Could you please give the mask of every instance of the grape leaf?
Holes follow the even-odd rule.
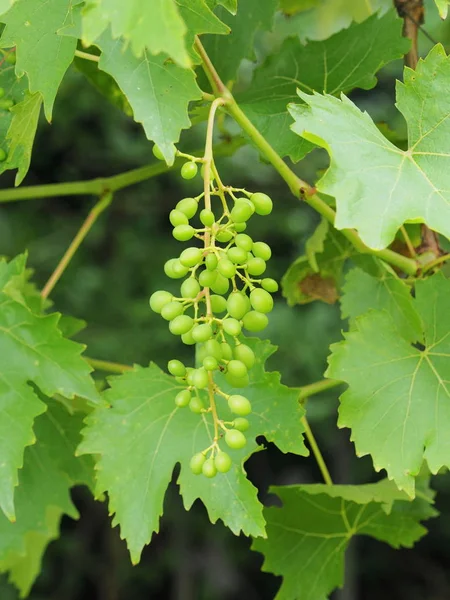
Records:
[[[342,318],[350,318],[352,323],[361,315],[371,310],[386,310],[394,320],[399,331],[407,339],[420,339],[422,328],[421,320],[414,306],[414,302],[409,287],[400,279],[385,269],[380,269],[377,277],[373,277],[359,268],[354,268],[346,276],[341,303]]]
[[[267,521],[267,539],[255,539],[251,548],[264,554],[265,560],[262,569],[284,577],[276,598],[282,600],[325,600],[334,588],[342,586],[344,578],[344,555],[350,541],[355,535],[367,535],[396,547],[410,547],[427,532],[417,521],[433,516],[434,512],[427,503],[418,509],[390,482],[383,480],[377,483],[357,486],[297,485],[271,488],[280,498],[283,504],[282,508],[274,507],[265,509],[264,513]]]
[[[448,12],[448,5],[450,4],[450,0],[435,0],[435,3],[438,9],[440,17],[443,19],[446,19]]]
[[[16,0],[0,0],[0,15],[2,15],[10,9],[12,5]]]
[[[279,0],[280,8],[283,13],[290,16],[309,9],[318,7],[321,4],[322,0]]]
[[[292,127],[295,132],[326,148],[331,158],[330,168],[316,185],[317,189],[336,198],[337,212],[335,225],[338,229],[356,228],[364,242],[373,249],[381,249],[390,244],[400,226],[407,220],[423,221],[431,228],[450,238],[450,170],[448,166],[450,123],[447,118],[450,108],[450,97],[446,92],[450,75],[450,62],[441,45],[436,45],[425,60],[419,61],[416,71],[405,68],[404,83],[397,82],[397,106],[407,121],[409,136],[409,150],[402,151],[388,141],[380,132],[366,113],[362,113],[345,95],[339,100],[331,96],[299,94],[308,106],[291,105],[290,111],[295,121]]]
[[[220,519],[237,535],[240,531],[247,535],[258,536],[265,535],[265,524],[255,488],[246,478],[243,463],[258,447],[253,438],[262,434],[279,446],[282,451],[293,451],[303,455],[307,453],[302,438],[303,429],[300,420],[304,412],[297,402],[298,392],[280,385],[278,373],[263,373],[262,362],[272,349],[267,343],[261,343],[257,351],[259,366],[254,366],[251,386],[242,391],[252,402],[254,411],[249,418],[251,426],[247,447],[238,451],[231,451],[234,461],[233,467],[228,473],[218,475],[215,482],[192,474],[188,465],[192,455],[211,446],[213,427],[210,415],[197,416],[187,409],[179,409],[174,404],[174,397],[183,387],[153,364],[147,368],[137,367],[132,371],[110,380],[111,388],[105,395],[112,408],[95,410],[88,418],[80,453],[92,453],[100,456],[98,464],[97,493],[108,492],[111,512],[115,513],[114,524],[120,524],[121,536],[126,539],[134,563],[138,562],[142,549],[150,540],[153,532],[158,531],[164,495],[176,464],[182,463],[179,479],[180,491],[187,509],[198,497],[204,502],[212,523]],[[220,416],[226,421],[234,420],[223,398],[217,395]]]
[[[0,47],[5,48],[16,46],[16,74],[21,78],[25,73],[28,77],[31,93],[40,92],[43,98],[46,117],[50,121],[57,91],[67,69],[72,61],[76,47],[76,39],[69,37],[62,37],[57,34],[57,30],[64,26],[70,18],[72,5],[79,3],[79,0],[49,0],[45,2],[41,0],[18,0],[2,18],[5,25],[0,41]]]
[[[163,52],[167,54],[182,67],[190,67],[190,61],[185,44],[185,35],[188,29],[181,16],[175,0],[153,0],[147,3],[140,0],[128,0],[124,2],[120,0],[88,0],[83,12],[83,38],[87,45],[93,44],[111,23],[113,38],[122,37],[130,43],[132,53],[139,58],[149,53],[155,55]]]
[[[58,393],[69,398],[78,395],[90,400],[94,403],[98,402],[98,395],[89,374],[91,369],[80,356],[83,346],[63,338],[58,328],[59,315],[39,316],[33,313],[23,304],[12,298],[7,292],[7,282],[9,278],[16,277],[18,271],[15,260],[8,264],[0,260],[0,281],[3,285],[0,289],[0,353],[2,360],[0,371],[0,454],[2,458],[0,465],[0,507],[10,519],[14,519],[15,512],[13,500],[14,488],[17,484],[17,471],[22,465],[24,448],[34,442],[33,424],[35,417],[44,412],[46,407],[28,382],[32,382],[47,395]],[[24,267],[23,257],[18,257],[16,262]]]
[[[269,56],[263,64],[255,70],[254,76],[250,89],[237,96],[237,100],[245,113],[281,156],[288,156],[295,162],[304,157],[314,146],[305,140],[299,142],[298,137],[288,127],[289,120],[287,106],[291,102],[298,100],[297,89],[311,93],[315,91],[336,95],[354,88],[371,89],[377,84],[375,73],[385,64],[404,55],[408,50],[411,43],[402,36],[402,22],[393,9],[380,18],[376,14],[359,24],[354,24],[323,42],[310,42],[305,46],[301,46],[298,39],[287,39],[278,52]]]
[[[230,13],[234,15],[237,13],[238,5],[237,0],[217,0],[217,2],[216,3],[221,5],[225,7]],[[241,0],[244,1],[246,0]]]
[[[200,63],[197,53],[192,50],[194,43],[195,36],[206,33],[222,35],[230,33],[230,28],[218,19],[205,3],[204,0],[176,0],[179,8],[180,14],[187,26],[186,46],[194,63]]]
[[[359,456],[371,454],[376,470],[383,468],[399,487],[414,497],[414,477],[418,473],[424,458],[434,474],[443,466],[450,466],[450,442],[447,433],[450,422],[449,396],[450,392],[450,347],[448,305],[450,281],[438,274],[426,280],[417,282],[415,299],[412,304],[422,322],[421,335],[415,334],[411,326],[408,338],[405,326],[400,333],[395,319],[399,309],[392,312],[373,310],[357,318],[353,330],[345,334],[345,340],[330,347],[332,351],[326,376],[343,380],[349,384],[349,388],[340,398],[339,426],[352,428],[352,438]]]
[[[344,262],[353,254],[352,245],[340,232],[329,226],[328,222],[323,218],[306,245],[306,254],[301,256],[292,263],[284,275],[281,282],[283,296],[287,299],[289,306],[308,303],[318,299],[331,304],[337,301]]]
[[[174,143],[178,141],[182,129],[189,128],[191,124],[188,115],[188,102],[201,99],[201,93],[196,83],[193,71],[184,69],[174,64],[163,55],[152,57],[146,50],[141,58],[135,57],[130,50],[125,48],[121,40],[113,40],[109,34],[105,32],[97,43],[102,52],[98,67],[108,73],[114,78],[125,95],[133,110],[135,120],[143,125],[147,137],[155,142],[169,164],[173,164],[176,149]]]

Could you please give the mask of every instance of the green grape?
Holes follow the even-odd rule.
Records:
[[[194,322],[190,316],[186,315],[179,315],[172,320],[169,324],[169,329],[173,335],[180,335],[185,334],[193,328]]]
[[[248,430],[250,426],[250,424],[248,420],[244,418],[240,417],[237,418],[233,420],[233,427],[239,431],[244,432]]]
[[[243,318],[245,314],[249,311],[251,307],[250,302],[247,296],[240,292],[233,292],[228,296],[227,303],[227,309],[230,316],[239,320]]]
[[[186,241],[191,240],[195,233],[195,229],[190,225],[179,225],[174,228],[172,234],[175,239],[179,241]]]
[[[222,360],[222,353],[221,344],[215,339],[208,339],[210,340],[206,341],[203,347],[205,351],[206,355],[213,357],[218,360]]]
[[[193,383],[194,386],[199,389],[203,389],[207,387],[209,382],[207,370],[203,367],[199,367],[201,368],[195,370],[192,377]]]
[[[266,269],[266,262],[262,259],[258,257],[255,257],[250,259],[247,264],[247,270],[250,275],[258,276],[262,274]]]
[[[205,461],[202,467],[202,473],[205,477],[210,478],[211,478],[215,477],[217,473],[217,469],[215,465],[214,459],[210,458]]]
[[[156,144],[154,144],[152,149],[153,155],[159,160],[165,160],[164,157],[164,156],[161,151]]]
[[[257,311],[250,311],[244,316],[243,321],[243,326],[249,331],[254,332],[258,332],[264,329],[268,324],[268,319],[266,315]]]
[[[192,336],[192,332],[190,331],[189,331],[186,333],[181,335],[181,339],[184,344],[187,345],[195,345],[196,343]]]
[[[228,343],[224,342],[223,341],[220,345],[221,351],[221,357],[225,360],[231,360],[232,358],[232,351],[231,347]]]
[[[232,449],[241,449],[245,446],[247,441],[244,435],[241,431],[235,429],[231,429],[226,432],[225,437],[225,441],[228,446]]]
[[[175,359],[173,359],[168,362],[168,370],[171,375],[178,377],[184,377],[186,373],[186,368],[184,364],[180,361]]]
[[[207,288],[211,287],[214,282],[215,282],[217,275],[217,271],[210,271],[206,269],[206,270],[202,271],[199,276],[199,282],[202,287],[206,287]]]
[[[192,331],[192,335],[194,339],[197,343],[205,342],[211,338],[213,333],[211,325],[207,323],[203,323],[195,326]]]
[[[202,473],[202,468],[206,460],[206,456],[202,453],[198,453],[193,456],[190,461],[190,468],[193,474],[198,475]]]
[[[269,292],[261,288],[253,289],[250,295],[250,301],[253,308],[257,311],[263,313],[269,313],[273,308],[273,299]]]
[[[222,451],[219,451],[214,460],[215,467],[218,472],[223,473],[228,472],[231,468],[232,464],[232,460],[230,456],[226,453]]]
[[[234,376],[228,372],[224,374],[226,380],[232,387],[237,388],[246,388],[249,384],[249,379],[248,374],[244,377],[239,378]]]
[[[219,242],[224,243],[228,242],[232,239],[233,235],[230,231],[226,230],[221,230],[223,231],[219,231],[216,235],[216,238]]]
[[[4,149],[0,148],[0,162],[4,162],[6,159],[8,155]]]
[[[171,321],[175,318],[183,313],[184,308],[182,304],[176,301],[172,301],[164,306],[161,311],[161,315],[166,321]]]
[[[244,378],[248,372],[247,368],[244,363],[235,359],[229,361],[227,368],[228,372],[232,377],[239,378]]]
[[[217,359],[213,356],[205,356],[205,357],[202,362],[204,368],[208,371],[212,371],[217,369],[218,367],[218,363]]]
[[[236,236],[235,241],[236,246],[240,247],[241,248],[247,252],[249,252],[252,250],[253,242],[252,238],[246,234],[241,233]]]
[[[244,344],[238,344],[234,349],[233,353],[235,359],[239,360],[244,363],[248,370],[254,366],[256,358],[254,353],[252,349],[248,346]]]
[[[175,399],[175,403],[179,408],[183,408],[189,405],[189,404],[191,400],[191,394],[189,390],[182,390],[176,395]]]
[[[15,52],[11,52],[5,56],[5,58],[6,62],[13,65],[16,64],[16,56]]]
[[[198,171],[198,167],[196,163],[191,161],[187,162],[182,166],[181,171],[181,175],[183,179],[188,180],[192,179],[196,176]]]
[[[201,169],[201,175],[204,180],[205,177],[205,164],[202,164]],[[210,181],[213,181],[214,179],[214,174],[212,168],[210,170]]]
[[[253,245],[252,252],[256,258],[257,257],[263,259],[264,261],[268,261],[271,257],[272,254],[270,246],[264,242],[255,242]]]
[[[238,264],[243,264],[247,262],[247,252],[241,248],[237,247],[231,247],[227,252],[228,259],[233,263]]]
[[[236,223],[234,224],[234,228],[237,233],[240,233],[246,230],[247,226],[248,225],[244,222],[239,222],[241,223]]]
[[[237,199],[230,215],[230,219],[235,222],[244,222],[248,220],[252,215],[255,209],[250,202],[246,199]]]
[[[200,213],[199,217],[202,224],[206,226],[207,227],[211,227],[215,221],[215,216],[212,210],[204,208]]]
[[[240,416],[245,416],[251,413],[252,409],[250,401],[245,397],[241,395],[231,395],[228,399],[228,404],[230,411]]]
[[[186,267],[193,267],[200,263],[202,259],[203,252],[200,248],[194,247],[191,247],[184,249],[179,258],[181,264]]]
[[[270,278],[264,278],[261,282],[261,286],[267,291],[273,293],[277,292],[278,290],[278,284],[274,279]]]
[[[164,268],[165,274],[170,278],[174,279],[178,279],[184,277],[188,272],[188,268],[184,267],[178,259],[171,259],[165,262]]]
[[[213,312],[213,313],[218,314],[225,312],[227,308],[227,303],[226,299],[221,296],[217,295],[211,295],[210,298],[211,304],[211,308]]]
[[[163,307],[167,304],[172,301],[173,295],[166,291],[162,290],[158,290],[152,294],[149,300],[150,308],[156,313],[160,314]]]
[[[211,253],[206,256],[205,263],[206,268],[210,271],[214,271],[217,268],[218,264],[218,259],[216,255],[212,253]]]
[[[234,337],[238,336],[241,332],[242,327],[240,322],[237,320],[233,318],[227,318],[223,320],[222,325],[224,331],[228,334]]]
[[[10,98],[5,98],[0,100],[0,109],[8,110],[14,106],[14,101]]]
[[[189,409],[194,413],[197,414],[201,414],[205,407],[203,402],[199,397],[195,396],[193,396],[190,401],[189,405]]]
[[[194,368],[190,367],[189,366],[186,370],[186,383],[187,381],[188,385],[193,386],[193,377],[195,370]]]
[[[188,224],[188,219],[184,213],[176,209],[174,209],[170,212],[169,217],[170,223],[171,223],[173,227],[175,227],[180,225],[184,225]]]
[[[221,274],[220,273],[216,273],[216,277],[214,282],[210,286],[213,292],[217,294],[223,295],[226,294],[229,288],[229,280]]]
[[[235,275],[236,271],[236,267],[235,266],[229,259],[225,258],[219,261],[218,266],[218,270],[220,274],[227,278],[231,278]]]
[[[180,293],[183,298],[196,298],[200,291],[200,285],[195,278],[191,276],[191,277],[185,280],[182,284],[180,288]]]
[[[198,207],[198,203],[196,199],[188,197],[179,201],[176,206],[176,209],[185,214],[185,216],[189,219],[193,218],[197,211]]]
[[[258,192],[250,195],[250,200],[253,204],[255,208],[256,213],[260,215],[267,215],[271,213],[273,207],[273,203],[270,197],[263,193]]]

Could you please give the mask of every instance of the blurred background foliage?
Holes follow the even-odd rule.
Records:
[[[183,600],[273,599],[279,583],[276,577],[260,572],[263,557],[250,551],[250,540],[234,536],[219,523],[212,526],[199,502],[186,514],[174,482],[168,492],[161,530],[144,553],[140,566],[132,567],[117,528],[111,531],[106,504],[95,503],[85,489],[74,489],[74,499],[81,512],[81,521],[63,520],[61,539],[51,544],[45,556],[43,570],[30,596],[34,600],[135,600],[154,599]],[[183,181],[177,172],[171,172],[119,192],[107,212],[98,221],[52,294],[55,310],[87,320],[87,327],[76,338],[87,345],[89,357],[145,366],[151,359],[164,369],[169,357],[192,361],[191,348],[182,346],[167,330],[166,323],[148,309],[148,299],[153,290],[170,287],[163,272],[164,261],[180,252],[179,243],[172,238],[167,215],[181,197],[198,193],[202,180]],[[56,103],[52,126],[42,121],[25,185],[72,181],[112,175],[156,160],[140,127],[96,91],[82,74],[73,68],[66,77]],[[450,479],[443,475],[434,481],[441,518],[429,523],[430,534],[411,551],[398,551],[362,537],[348,550],[346,587],[334,595],[341,600],[448,600],[450,596]],[[270,218],[255,217],[250,225],[253,238],[266,240],[274,250],[268,275],[279,279],[292,261],[298,257],[319,220],[312,210],[294,199],[272,168],[262,163],[254,149],[243,147],[232,157],[217,160],[224,182],[272,195],[275,208]],[[27,201],[0,206],[0,255],[12,257],[26,249],[39,287],[45,283],[93,203],[93,197],[77,197]],[[280,348],[268,363],[269,370],[280,370],[284,384],[298,387],[322,378],[330,343],[339,339],[342,325],[338,306],[317,303],[289,308],[279,294],[266,336]],[[362,483],[375,479],[370,459],[356,459],[347,430],[336,429],[337,389],[309,400],[308,417],[336,483]],[[249,459],[247,468],[263,502],[270,502],[269,485],[321,481],[314,460],[284,455],[269,444],[266,450]],[[394,107],[395,78],[401,78],[401,61],[382,70],[376,90],[355,93],[351,98],[377,120],[387,123],[401,139],[405,137],[405,123]],[[317,149],[294,169],[312,184],[327,164],[326,155]],[[440,21],[430,5],[426,28],[433,37],[445,44],[449,41],[449,25]],[[179,147],[186,151],[201,149],[204,139],[204,123],[185,133]],[[256,42],[261,55],[278,42],[275,34],[262,34]],[[0,578],[0,600],[14,600],[18,597],[12,586]],[[433,45],[423,34],[419,44],[424,55]],[[13,173],[2,175],[2,187],[13,186]],[[253,65],[243,64],[241,79],[249,78]],[[223,124],[232,133],[237,133],[232,123]]]

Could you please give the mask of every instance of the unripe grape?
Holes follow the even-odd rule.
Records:
[[[237,247],[231,247],[227,252],[228,259],[233,263],[238,264],[243,264],[247,262],[247,252],[241,248]]]
[[[270,293],[261,288],[253,289],[250,295],[250,301],[253,308],[257,311],[263,313],[269,313],[273,308],[273,299]]]
[[[180,211],[176,209],[174,209],[170,212],[169,217],[170,222],[174,228],[176,226],[188,224],[188,219],[185,214]]]
[[[206,356],[203,360],[203,367],[208,371],[212,371],[217,369],[218,367],[218,363],[217,359],[213,356]]]
[[[198,203],[196,199],[188,197],[179,201],[176,206],[176,209],[184,213],[187,218],[190,219],[196,214],[198,207]]]
[[[215,295],[211,295],[210,299],[211,303],[211,306],[213,313],[218,314],[226,311],[227,307],[227,303],[226,299],[221,296]]]
[[[3,148],[0,148],[0,162],[4,162],[8,156],[6,152]]]
[[[213,271],[217,268],[218,264],[218,259],[216,255],[212,253],[211,253],[206,256],[205,261],[205,265],[208,270]]]
[[[233,377],[238,378],[242,378],[246,376],[248,372],[247,368],[244,363],[235,359],[229,361],[227,367],[228,373]]]
[[[249,252],[252,250],[253,242],[252,238],[246,234],[241,233],[236,236],[235,241],[236,247],[237,245],[240,249],[241,248],[247,252]]]
[[[273,203],[270,197],[263,193],[258,192],[250,195],[250,200],[254,205],[256,213],[260,215],[267,215],[271,213],[273,207]]]
[[[204,180],[205,177],[205,164],[202,164],[201,169],[201,175]],[[214,179],[214,174],[212,168],[210,170],[210,181],[213,181]]]
[[[14,105],[14,101],[10,98],[5,98],[0,100],[0,109],[8,110],[12,108]]]
[[[264,278],[261,282],[261,286],[267,291],[273,293],[277,292],[278,290],[278,284],[274,279],[270,278]]]
[[[223,276],[227,278],[231,278],[235,275],[236,271],[236,267],[235,266],[229,259],[225,258],[226,259],[221,259],[218,264],[218,270]]]
[[[263,330],[268,324],[268,319],[266,315],[257,311],[250,311],[244,316],[243,321],[243,326],[249,331],[253,332],[257,332]]]
[[[195,369],[191,367],[188,367],[186,370],[186,381],[188,385],[192,386],[194,385],[193,380]]]
[[[255,257],[250,259],[247,264],[247,270],[250,275],[258,276],[262,274],[266,269],[266,262],[262,259],[258,257]]]
[[[191,400],[191,394],[189,390],[182,390],[176,395],[175,400],[175,404],[180,408],[182,408],[188,406]]]
[[[231,360],[232,358],[232,351],[231,347],[228,343],[224,342],[220,344],[221,352],[221,357],[225,360]]]
[[[234,349],[233,353],[235,358],[240,361],[244,363],[247,369],[251,369],[254,365],[256,360],[255,355],[252,349],[248,346],[244,344],[238,344]]]
[[[202,400],[198,397],[197,396],[193,396],[190,401],[189,405],[189,409],[194,413],[197,414],[201,414],[204,409],[204,404]]]
[[[233,424],[234,428],[242,432],[244,432],[248,430],[250,426],[250,424],[248,420],[244,418],[240,417],[234,419]]]
[[[182,314],[184,309],[182,304],[176,301],[172,301],[164,306],[161,311],[161,315],[165,320],[170,321],[174,320],[178,316]]]
[[[217,471],[221,473],[225,473],[229,471],[232,465],[232,461],[230,456],[226,453],[222,451],[219,451],[214,460],[215,468],[216,466]]]
[[[186,241],[190,240],[194,236],[195,232],[194,228],[190,225],[178,225],[173,229],[172,234],[175,239],[179,241]]]
[[[195,247],[191,247],[184,249],[179,258],[182,265],[186,267],[193,267],[197,265],[197,264],[201,262],[202,258],[203,251],[199,248]]]
[[[245,314],[249,311],[251,307],[250,302],[247,296],[240,292],[233,292],[228,296],[227,303],[227,309],[230,316],[239,320],[243,318]]]
[[[164,156],[158,146],[155,144],[152,149],[153,155],[159,160],[165,160],[164,157]]]
[[[210,286],[212,290],[215,294],[219,294],[222,295],[226,294],[229,288],[229,280],[221,274],[220,273],[216,273],[216,277],[214,282]]]
[[[183,298],[196,298],[200,291],[200,285],[194,277],[190,277],[183,282],[180,288],[180,293]]]
[[[247,375],[243,377],[236,377],[228,372],[225,373],[225,378],[226,380],[232,387],[237,388],[244,388],[248,387],[249,383],[249,379],[248,375]]]
[[[241,431],[235,429],[231,429],[226,432],[225,437],[225,441],[228,446],[232,449],[241,449],[245,446],[247,441],[244,435]]]
[[[196,163],[191,161],[187,162],[182,166],[181,171],[181,175],[183,179],[188,180],[192,179],[196,176],[198,171],[198,167]]]
[[[190,468],[193,474],[198,475],[202,473],[202,468],[206,460],[206,456],[202,453],[198,453],[193,456],[190,461]]]
[[[169,324],[169,330],[175,335],[180,335],[185,334],[193,328],[194,322],[190,316],[186,315],[179,315],[172,320]]]
[[[254,209],[249,201],[245,199],[237,199],[230,215],[230,219],[235,222],[244,222],[248,220],[252,216]]]
[[[215,465],[214,459],[210,458],[205,461],[202,467],[202,473],[205,477],[210,478],[211,478],[215,477],[217,473],[217,469]]]
[[[233,235],[230,231],[226,230],[221,230],[223,231],[219,231],[216,235],[216,238],[219,242],[224,243],[228,242],[232,239]]]
[[[245,397],[241,395],[231,395],[228,399],[228,404],[230,411],[240,416],[245,416],[251,413],[252,409],[250,401]]]
[[[207,355],[216,358],[217,360],[221,360],[223,355],[222,354],[221,344],[215,339],[208,339],[210,340],[206,341],[203,347]]]
[[[178,259],[173,258],[166,261],[164,267],[164,271],[166,275],[170,278],[174,279],[178,279],[184,277],[188,273],[188,269],[182,265]]]
[[[268,261],[271,257],[271,249],[269,245],[264,242],[255,242],[253,245],[252,252],[256,258],[257,257],[263,259],[264,261]]]
[[[211,227],[215,221],[215,216],[212,210],[204,208],[200,213],[199,217],[202,224],[206,226],[207,227]]]
[[[186,373],[186,368],[184,364],[180,361],[176,359],[173,359],[168,362],[168,370],[171,375],[178,377],[184,377]]]
[[[192,336],[195,341],[199,343],[205,342],[211,338],[213,333],[211,325],[207,323],[203,323],[195,326],[192,330]]]
[[[158,290],[152,294],[149,300],[150,308],[156,313],[160,314],[163,307],[167,304],[172,301],[173,295],[166,291],[162,290]]]
[[[234,226],[235,231],[238,233],[245,231],[247,227],[247,224],[244,222],[240,222],[242,223],[235,223]]]
[[[237,320],[233,318],[226,318],[222,323],[223,330],[228,334],[234,337],[237,337],[241,332],[242,328],[241,323]]]
[[[208,376],[207,372],[205,368],[201,367],[201,368],[195,370],[192,377],[193,384],[196,388],[201,389],[205,389],[208,385]]]
[[[16,64],[16,55],[14,51],[11,52],[5,56],[5,58],[6,62],[13,65]]]
[[[196,343],[192,336],[192,332],[190,331],[189,331],[186,333],[181,335],[181,339],[184,344],[187,345],[195,345]]]
[[[214,282],[215,282],[217,275],[217,271],[210,271],[206,269],[206,270],[202,271],[199,276],[199,282],[202,287],[211,287]]]

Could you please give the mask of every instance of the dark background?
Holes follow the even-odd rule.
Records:
[[[79,522],[63,519],[61,539],[51,544],[45,556],[42,573],[32,590],[31,600],[140,600],[153,599],[184,600],[273,599],[280,580],[260,571],[263,556],[250,551],[250,540],[235,536],[219,523],[211,526],[200,502],[188,514],[184,510],[174,483],[167,494],[161,531],[144,552],[140,566],[132,567],[117,528],[111,531],[106,505],[94,502],[85,488],[74,489],[73,497],[82,514]],[[176,171],[118,192],[110,208],[102,215],[51,295],[56,310],[87,320],[89,326],[76,337],[88,345],[88,356],[117,362],[147,364],[151,359],[164,368],[169,358],[189,359],[191,350],[168,332],[166,323],[148,309],[148,298],[153,291],[167,286],[162,264],[181,250],[172,236],[167,216],[178,200],[201,189],[200,177],[185,183]],[[42,122],[35,144],[31,169],[24,184],[30,185],[77,180],[112,175],[156,160],[140,127],[103,99],[74,68],[66,76],[56,104],[53,125]],[[357,539],[347,555],[348,571],[345,589],[334,596],[342,600],[450,600],[450,481],[447,475],[434,479],[440,519],[429,522],[430,534],[411,551],[397,551],[367,538]],[[37,285],[43,286],[94,202],[89,196],[27,201],[0,206],[0,255],[11,257],[27,249]],[[230,184],[271,194],[276,208],[269,218],[253,218],[250,227],[252,236],[267,241],[274,251],[268,274],[279,279],[299,253],[319,220],[312,210],[296,201],[271,167],[260,162],[257,152],[244,147],[232,158],[217,160],[223,179]],[[279,294],[266,335],[280,349],[269,361],[268,369],[281,371],[283,383],[300,387],[323,377],[329,344],[340,338],[339,307],[316,303],[290,309]],[[375,480],[370,460],[355,458],[347,430],[336,429],[338,390],[312,398],[308,405],[308,417],[336,483],[360,483]],[[321,481],[314,460],[284,455],[271,445],[249,460],[246,467],[264,502],[269,485]],[[353,94],[354,101],[402,133],[405,125],[394,109],[394,81],[401,76],[401,63],[383,70],[376,91]],[[313,183],[317,170],[326,166],[326,157],[318,150],[296,167],[300,175]],[[204,137],[203,124],[183,135],[180,149],[190,151],[202,148]],[[0,600],[17,599],[14,589],[0,578]],[[435,36],[445,40],[445,26],[435,26],[435,19],[429,27]],[[13,186],[13,174],[2,175],[2,186]],[[431,46],[424,38],[420,40],[424,53]]]

